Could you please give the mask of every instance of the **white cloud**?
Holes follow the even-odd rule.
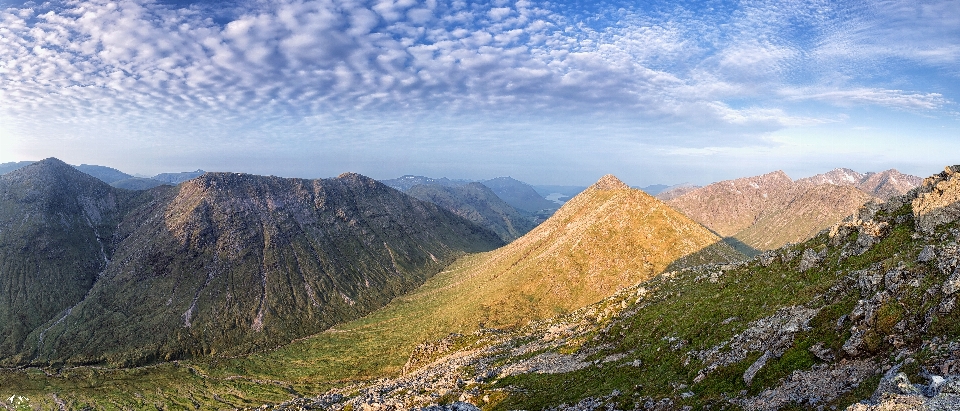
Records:
[[[900,90],[892,90],[869,88],[859,88],[850,90],[810,90],[788,89],[782,90],[781,93],[791,99],[798,100],[819,100],[842,106],[866,105],[877,105],[901,109],[920,110],[935,110],[951,102],[939,93],[927,93],[907,92]]]

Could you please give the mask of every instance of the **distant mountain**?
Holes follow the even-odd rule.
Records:
[[[473,182],[465,185],[455,186],[448,186],[436,184],[414,186],[408,190],[407,194],[424,201],[431,202],[494,232],[505,242],[510,242],[528,232],[536,226],[534,222],[498,197],[491,189],[480,183]]]
[[[129,365],[202,355],[240,353],[271,347],[324,329],[336,323],[361,316],[422,283],[463,253],[491,250],[504,243],[493,233],[435,205],[412,198],[356,173],[325,180],[288,179],[226,173],[209,173],[181,185],[136,192],[118,190],[53,158],[0,176],[0,364],[100,364]]]
[[[817,179],[796,183],[781,170],[763,175],[719,182],[689,192],[666,201],[672,206],[722,236],[742,252],[753,253],[750,249],[765,250],[777,248],[789,242],[799,242],[810,238],[819,231],[829,227],[855,212],[857,208],[874,197],[852,186],[827,183],[816,184]],[[833,181],[842,181],[843,175],[837,175]]]
[[[406,175],[398,178],[385,180],[379,180],[384,184],[398,190],[406,192],[415,186],[422,185],[436,185],[448,187],[453,187],[462,186],[474,181],[467,180],[442,178],[436,179],[422,176]]]
[[[109,184],[114,187],[130,190],[145,190],[163,185],[170,185],[169,183],[165,183],[151,178],[133,177],[124,179],[113,182]]]
[[[903,174],[894,169],[883,171],[878,173],[870,172],[863,174],[847,168],[838,168],[828,172],[797,180],[797,184],[828,184],[855,187],[878,198],[884,199],[905,194],[922,183],[922,178],[911,175]]]
[[[546,197],[552,194],[560,194],[572,198],[587,188],[588,187],[582,186],[552,185],[534,185],[533,187],[537,193],[544,197]]]
[[[20,162],[16,162],[0,163],[0,175],[13,171],[34,163],[34,161],[22,161]]]
[[[670,186],[663,189],[658,193],[653,195],[662,201],[666,201],[680,196],[694,190],[701,188],[700,186],[695,185],[688,183],[682,183],[676,185]]]
[[[655,196],[661,192],[671,187],[667,185],[661,184],[653,184],[655,185],[650,185],[643,187],[633,187],[640,189],[648,194]]]
[[[133,178],[133,176],[122,172],[116,169],[104,166],[82,164],[74,167],[80,171],[95,177],[109,184],[122,180]]]
[[[200,176],[206,172],[199,169],[192,172],[166,173],[162,173],[152,177],[152,179],[171,184],[176,185],[185,181],[187,181]]]
[[[535,213],[545,210],[553,211],[559,208],[559,205],[551,201],[547,200],[542,196],[530,185],[514,179],[510,177],[500,177],[481,182],[488,187],[499,197],[504,201],[517,209],[531,213]]]

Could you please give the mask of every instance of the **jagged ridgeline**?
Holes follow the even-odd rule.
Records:
[[[0,182],[3,203],[0,239],[3,345],[0,354],[6,364],[101,363],[124,365],[213,354],[236,354],[275,346],[364,314],[413,289],[463,253],[490,250],[503,244],[493,233],[432,204],[417,200],[358,174],[345,174],[333,179],[305,180],[226,173],[208,173],[175,187],[160,187],[137,194],[112,188],[54,159],[48,159],[3,176]]]

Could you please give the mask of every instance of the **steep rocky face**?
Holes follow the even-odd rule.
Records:
[[[436,206],[412,198],[365,177],[350,173],[330,180],[304,180],[225,173],[209,173],[175,187],[160,187],[140,194],[135,209],[108,220],[105,216],[117,208],[112,189],[92,178],[78,180],[96,189],[62,212],[45,211],[41,218],[70,222],[66,241],[75,241],[75,231],[87,223],[90,240],[84,240],[87,270],[64,274],[65,278],[87,272],[70,298],[60,300],[32,323],[25,325],[14,346],[21,354],[4,358],[5,363],[102,363],[125,365],[210,354],[239,353],[272,347],[367,313],[415,287],[464,252],[486,251],[503,244],[495,234]],[[45,279],[41,289],[28,292],[38,300],[50,300],[54,282]],[[52,192],[65,191],[57,174],[40,184]],[[98,247],[97,236],[106,239],[103,254]],[[108,225],[113,231],[93,232]],[[43,250],[43,243],[26,250]]]
[[[0,176],[0,357],[15,356],[24,346],[27,335],[51,319],[59,318],[65,310],[82,300],[107,265],[114,250],[112,238],[121,217],[124,202],[128,196],[52,157]]]
[[[865,177],[849,169],[837,169],[832,172],[793,182],[786,174],[780,171],[759,176],[720,182],[695,190],[669,200],[669,204],[724,237],[741,251],[749,253],[777,248],[788,243],[803,241],[854,213],[860,206],[874,197],[851,185],[860,181]]]
[[[510,242],[525,234],[535,227],[535,223],[498,197],[492,190],[480,183],[470,183],[462,186],[418,185],[408,189],[407,194],[424,201],[433,203],[494,232],[505,242]]]

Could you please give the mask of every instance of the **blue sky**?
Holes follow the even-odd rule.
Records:
[[[893,168],[924,177],[960,160],[960,2],[874,1],[748,1],[540,2],[536,1],[292,0],[216,2],[180,0],[60,1],[42,2],[0,1],[0,162],[57,157],[74,164],[100,164],[139,174],[202,169],[302,177],[329,177],[348,170],[383,179],[409,174],[479,179],[506,175],[539,184],[587,184],[610,172],[632,185],[690,182],[701,184],[782,169],[796,179],[842,166],[865,172]]]

